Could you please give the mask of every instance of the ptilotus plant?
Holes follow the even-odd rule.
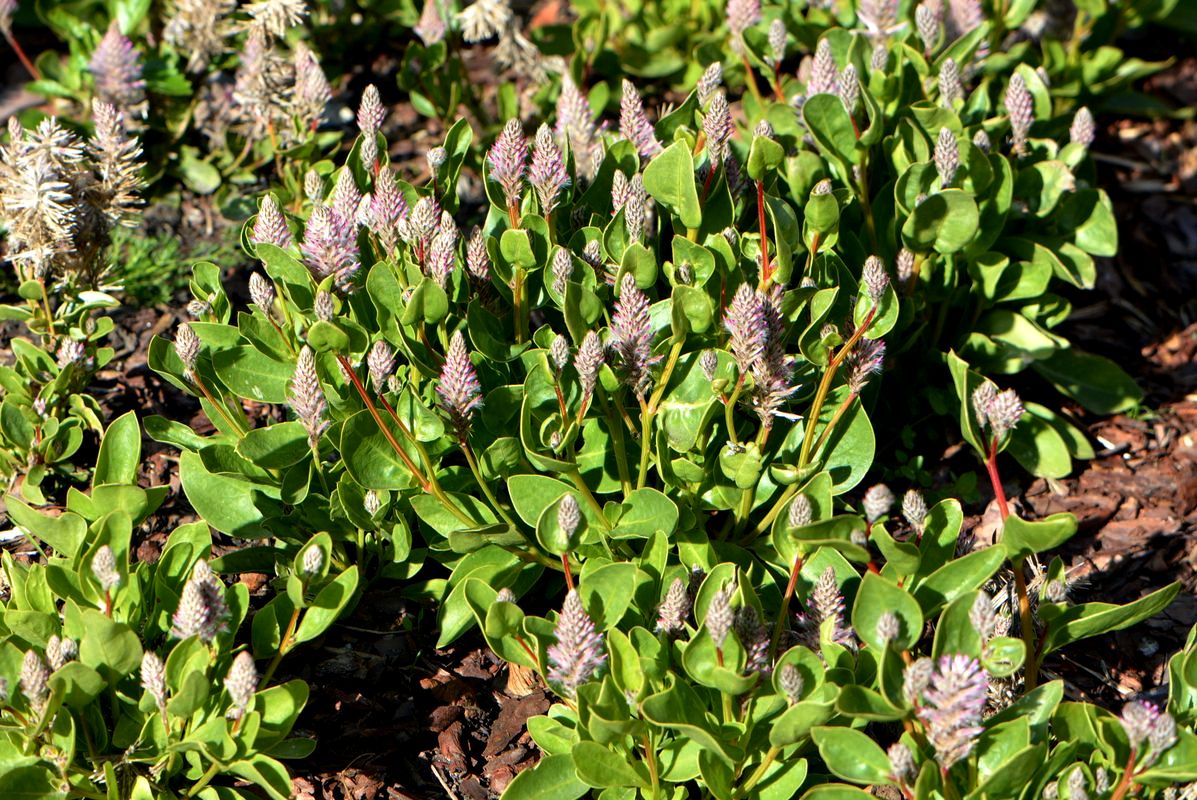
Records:
[[[95,313],[117,306],[115,280],[108,257],[111,234],[117,226],[133,227],[139,216],[141,177],[140,149],[137,139],[125,130],[123,115],[112,105],[97,101],[94,107],[94,130],[85,140],[48,117],[28,131],[14,117],[9,120],[7,141],[0,149],[0,221],[5,231],[6,257],[15,272],[21,302],[0,307],[0,316],[22,323],[33,338],[14,337],[10,342],[15,359],[0,369],[0,471],[11,490],[19,479],[22,496],[38,504],[46,502],[45,491],[56,494],[61,480],[86,476],[85,468],[70,461],[89,431],[97,435],[104,429],[99,404],[87,391],[92,375],[111,360],[114,351],[100,343],[113,327],[113,320]]]
[[[283,800],[291,796],[290,777],[278,759],[301,758],[312,752],[314,741],[288,737],[309,693],[300,679],[272,685],[270,679],[282,649],[278,636],[258,633],[270,607],[254,616],[252,650],[240,646],[238,633],[251,607],[245,584],[225,584],[219,559],[212,560],[211,531],[203,521],[175,528],[154,564],[136,560],[133,534],[166,498],[167,487],[138,487],[141,434],[134,415],[118,418],[104,434],[89,491],[72,490],[60,514],[38,512],[11,494],[6,499],[8,515],[41,557],[30,563],[5,552],[0,560],[0,751],[0,793],[19,797],[245,798],[267,796]],[[327,537],[315,536],[294,563],[279,570],[289,593],[310,609],[288,635],[300,641],[320,634],[336,616],[326,598],[346,596],[329,571],[331,551]],[[262,656],[275,656],[262,673],[252,653],[269,644]]]

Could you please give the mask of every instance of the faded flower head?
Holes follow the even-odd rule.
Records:
[[[632,83],[624,78],[622,85],[619,128],[621,136],[634,144],[642,158],[647,160],[661,152],[663,148],[644,110],[640,95]]]
[[[512,12],[508,0],[477,0],[458,14],[458,20],[461,27],[463,39],[468,43],[478,43],[496,36],[502,36],[511,20]]]
[[[604,665],[607,657],[602,636],[588,615],[576,590],[569,590],[555,629],[556,642],[547,649],[549,667],[546,677],[552,683],[560,687],[568,697],[574,697],[578,687],[594,676]]]
[[[482,404],[481,387],[467,349],[464,337],[460,330],[454,333],[443,366],[437,391],[441,401],[441,406],[449,415],[459,437],[463,439],[468,432],[472,414]]]
[[[224,598],[224,586],[212,572],[206,561],[201,559],[195,563],[191,576],[185,585],[176,611],[172,618],[171,636],[182,639],[197,635],[204,643],[210,644],[216,637],[227,630],[226,621],[230,613]]]
[[[225,687],[230,697],[231,705],[226,716],[231,719],[240,719],[244,714],[252,702],[257,688],[258,676],[253,657],[248,651],[242,651],[236,656],[224,680]]]
[[[928,741],[935,750],[938,763],[946,770],[967,756],[975,746],[976,740],[983,730],[981,723],[988,691],[988,675],[977,660],[966,655],[952,655],[939,658],[928,686],[923,693],[924,703],[917,712],[925,727]]]
[[[849,369],[847,383],[849,390],[852,394],[859,395],[863,390],[872,376],[883,372],[886,347],[884,341],[879,339],[873,340],[862,338],[852,349],[847,359]]]
[[[100,99],[120,108],[134,110],[145,102],[145,82],[142,78],[142,67],[139,55],[130,40],[122,34],[117,20],[113,19],[104,36],[93,52],[89,64],[89,71],[93,74],[97,94]]]
[[[518,119],[510,119],[506,124],[488,154],[491,179],[497,181],[503,189],[508,207],[518,207],[525,173],[527,168],[528,148],[527,142]]]
[[[246,5],[243,10],[250,16],[249,26],[251,31],[258,31],[266,36],[281,39],[285,37],[289,29],[299,26],[308,14],[305,0],[256,0]]]

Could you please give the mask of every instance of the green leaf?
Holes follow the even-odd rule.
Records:
[[[852,611],[852,624],[858,636],[872,648],[883,649],[886,644],[877,636],[877,622],[884,613],[893,612],[901,620],[900,633],[891,644],[900,650],[909,649],[921,636],[923,624],[922,612],[917,601],[906,591],[873,572],[866,572],[858,590]]]
[[[1012,514],[1006,518],[1001,538],[1001,545],[1008,558],[1012,561],[1049,550],[1061,545],[1075,534],[1077,526],[1076,518],[1070,513],[1058,513],[1039,521],[1026,521]]]
[[[8,514],[13,522],[29,532],[33,536],[51,547],[60,554],[69,558],[75,557],[87,536],[87,522],[77,514],[69,512],[53,517],[35,511],[22,501],[9,494],[5,499]]]
[[[1059,617],[1051,620],[1044,641],[1043,655],[1085,638],[1127,628],[1155,615],[1170,605],[1180,590],[1180,583],[1174,583],[1125,605],[1119,605],[1103,603],[1087,603],[1067,608]]]
[[[263,536],[262,524],[264,517],[263,511],[258,505],[259,501],[270,504],[252,482],[225,474],[210,473],[198,454],[191,452],[183,452],[180,458],[180,479],[185,495],[192,506],[203,518],[206,523],[223,532],[243,537]]]
[[[611,629],[623,618],[633,598],[639,570],[633,563],[622,562],[605,564],[592,570],[584,568],[579,579],[579,594],[585,608],[599,630],[604,631]]]
[[[1143,393],[1134,380],[1116,363],[1104,357],[1069,348],[1056,351],[1048,358],[1035,361],[1032,365],[1033,369],[1053,384],[1058,390],[1080,403],[1088,410],[1098,414],[1107,415],[1125,412],[1135,408],[1142,399]]]
[[[236,449],[238,454],[263,469],[282,469],[297,463],[311,451],[306,430],[299,421],[286,421],[249,431],[238,443]]]
[[[635,770],[625,757],[596,742],[583,741],[574,745],[571,753],[577,777],[585,783],[596,788],[615,787],[648,787],[648,781]]]
[[[128,412],[113,422],[105,432],[96,459],[96,465],[92,481],[93,486],[108,484],[136,484],[137,472],[140,466],[141,434],[135,412]]]
[[[293,640],[297,644],[314,639],[328,629],[342,613],[355,595],[359,578],[358,567],[354,565],[345,570],[331,582],[322,588],[303,615]]]
[[[83,612],[84,632],[79,645],[79,662],[88,666],[106,668],[113,676],[126,676],[139,666],[143,655],[140,638],[128,625],[111,620],[98,610],[88,609]]]
[[[683,141],[677,141],[655,157],[644,170],[643,177],[645,189],[650,196],[676,214],[686,228],[699,228],[702,223],[702,214],[695,181],[695,167],[689,146]]]
[[[850,166],[857,162],[858,156],[856,134],[852,120],[839,97],[834,94],[818,94],[809,98],[803,106],[802,113],[806,126],[822,152],[838,161],[846,176],[850,176]]]
[[[632,491],[623,504],[623,512],[611,534],[615,538],[647,538],[659,531],[671,537],[676,528],[680,513],[675,503],[660,491],[648,487]]]
[[[69,795],[59,790],[60,783],[49,769],[36,765],[25,765],[6,768],[0,771],[0,797],[13,800],[55,800],[64,799]]]
[[[590,787],[578,778],[572,756],[565,754],[544,756],[534,768],[522,772],[509,784],[503,795],[504,800],[576,800],[589,793]]]
[[[833,774],[842,779],[864,784],[892,785],[890,776],[892,766],[885,752],[869,737],[860,731],[843,727],[817,727],[810,732],[821,756]]]
[[[973,196],[960,190],[948,189],[927,197],[907,219],[902,228],[902,237],[910,248],[919,252],[926,252],[931,249],[943,254],[955,253],[965,248],[977,234],[979,223],[979,212]]]
[[[872,800],[874,795],[851,786],[840,784],[823,784],[814,787],[803,794],[800,800]]]
[[[732,746],[725,743],[703,709],[704,705],[693,689],[686,683],[674,682],[666,690],[646,698],[642,704],[642,712],[645,719],[654,724],[673,729],[695,741],[729,764],[733,764],[739,754]]]
[[[295,369],[294,364],[275,360],[250,345],[242,345],[213,353],[212,360],[214,368],[221,381],[240,397],[264,403],[282,403],[288,400],[288,385]]]

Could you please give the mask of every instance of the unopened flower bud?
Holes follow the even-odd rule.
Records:
[[[503,587],[498,592],[494,602],[516,603],[518,599],[512,590],[508,587]]]
[[[382,500],[378,491],[374,490],[368,490],[365,494],[363,500],[363,506],[367,514],[372,517],[376,515],[382,506]]]
[[[950,187],[954,179],[960,163],[959,148],[955,136],[949,128],[940,128],[934,153],[934,161],[940,180],[941,187],[946,188]]]
[[[251,301],[256,307],[270,318],[276,294],[273,283],[259,272],[253,272],[249,280],[249,289]]]
[[[34,649],[25,652],[19,679],[20,687],[23,694],[29,702],[31,707],[40,712],[45,705],[49,695],[49,682],[51,675],[49,667],[40,655]]]
[[[948,57],[942,64],[938,78],[938,86],[941,104],[951,110],[955,102],[963,98],[963,88],[958,67],[954,59]]]
[[[324,181],[320,174],[314,169],[310,169],[305,173],[304,182],[304,192],[307,199],[313,204],[321,202],[324,196]]]
[[[671,635],[681,633],[685,628],[686,619],[690,613],[691,601],[685,584],[680,578],[675,578],[671,584],[662,603],[658,610],[657,630]]]
[[[105,592],[110,592],[121,585],[122,579],[117,567],[113,550],[107,545],[102,545],[93,556],[91,564],[92,574]]]
[[[189,377],[193,374],[201,348],[201,342],[188,323],[181,323],[176,330],[174,346],[176,354],[184,366],[184,374]]]
[[[253,656],[247,651],[243,651],[238,654],[228,672],[224,682],[225,687],[229,694],[232,705],[227,714],[229,719],[240,719],[244,714],[252,702],[256,691],[259,677],[254,662]]]
[[[551,344],[550,349],[550,357],[558,373],[560,373],[569,364],[570,356],[570,350],[568,342],[564,336],[557,335]]]
[[[813,517],[813,509],[809,497],[803,493],[799,493],[790,504],[788,511],[788,523],[791,528],[799,528],[811,524]]]
[[[317,292],[314,303],[314,312],[318,320],[326,322],[331,322],[335,315],[333,299],[329,292],[321,290]]]
[[[705,626],[712,640],[718,649],[722,649],[734,623],[734,614],[731,604],[731,598],[734,591],[734,586],[720,588],[714,595],[708,607],[705,619]]]
[[[901,742],[896,742],[888,748],[887,755],[891,764],[891,777],[900,784],[909,784],[916,776],[916,769],[913,754],[909,747]]]
[[[989,153],[991,146],[991,142],[987,132],[980,128],[973,136],[973,144],[984,153]]]
[[[395,355],[393,350],[385,340],[381,339],[375,342],[368,354],[366,359],[369,375],[376,392],[381,393],[385,391],[388,378],[393,374],[395,367]]]
[[[901,633],[901,621],[894,612],[887,610],[881,614],[876,623],[876,636],[882,643],[887,644],[897,638]]]
[[[432,147],[427,153],[426,158],[430,170],[435,174],[446,163],[448,156],[447,150],[442,146]]]
[[[987,641],[993,634],[997,623],[997,619],[992,600],[989,595],[982,591],[980,591],[970,610],[969,619],[971,625],[983,642]]]
[[[1064,604],[1067,600],[1067,587],[1061,580],[1050,580],[1045,587],[1045,595],[1048,601],[1055,604]]]
[[[1012,131],[1013,146],[1015,154],[1021,154],[1025,147],[1031,126],[1034,120],[1034,100],[1021,74],[1015,73],[1011,78],[1004,96],[1004,101]]]
[[[928,511],[926,502],[921,492],[915,489],[910,489],[904,494],[902,505],[902,515],[915,531],[921,534],[924,529]]]
[[[576,499],[573,494],[567,494],[562,497],[557,509],[557,525],[567,541],[573,546],[573,541],[581,521],[581,515],[580,508]]]
[[[884,265],[880,258],[876,256],[869,256],[866,260],[862,272],[862,283],[869,298],[875,303],[879,302],[884,294],[889,282],[889,278]]]
[[[573,272],[573,258],[568,250],[561,248],[555,253],[552,264],[553,288],[557,294],[564,296],[569,281]]]
[[[1096,128],[1093,116],[1087,107],[1082,106],[1075,114],[1070,129],[1070,141],[1086,148],[1091,146],[1096,136]]]
[[[166,704],[166,697],[167,689],[164,663],[153,651],[146,651],[143,655],[140,668],[141,687],[154,699],[157,708],[164,709]]]
[[[800,672],[793,664],[786,663],[780,670],[778,674],[778,683],[788,702],[792,705],[797,703],[801,700],[804,687],[804,681]]]
[[[896,260],[896,270],[898,283],[903,287],[907,287],[910,283],[914,276],[915,256],[912,251],[905,247],[900,250]]]
[[[882,517],[889,512],[895,501],[894,495],[885,484],[876,484],[867,491],[863,499],[862,506],[866,519],[870,523],[875,523]]]
[[[317,545],[313,544],[305,550],[302,560],[302,571],[305,577],[310,578],[319,574],[323,568],[324,564],[324,554],[322,549]]]
[[[713,350],[708,349],[703,351],[700,357],[700,366],[706,379],[710,381],[714,380],[718,364],[717,356]]]

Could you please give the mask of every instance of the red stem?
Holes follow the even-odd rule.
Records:
[[[766,286],[772,280],[772,271],[769,256],[766,228],[765,198],[763,184],[763,180],[757,180],[758,219],[761,243],[761,280],[762,286]]]
[[[13,35],[10,32],[5,34],[5,37],[25,69],[35,80],[41,80],[42,76],[40,72],[27,56]]]
[[[561,555],[561,560],[568,590],[572,592],[575,588],[570,566],[570,562],[568,553],[564,552]]]
[[[989,477],[996,497],[1003,522],[1010,514],[1007,500],[997,467],[997,457],[998,437],[994,436],[991,443],[986,465]]]

